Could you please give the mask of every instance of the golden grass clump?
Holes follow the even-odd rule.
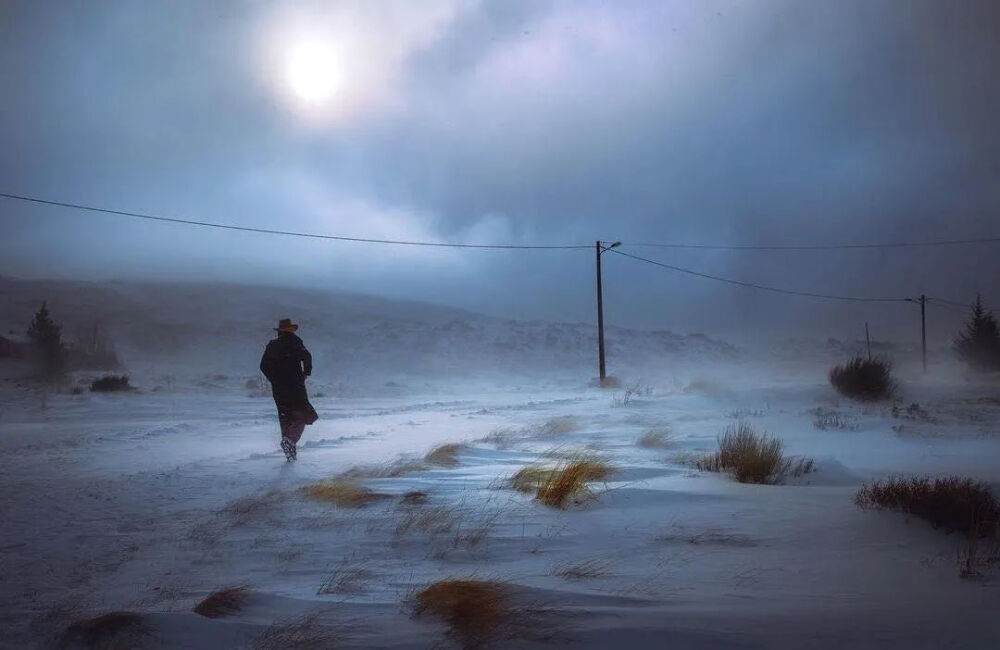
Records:
[[[426,463],[447,467],[453,467],[458,465],[457,454],[464,449],[464,445],[456,443],[450,443],[435,447],[431,451],[427,453],[424,459]]]
[[[246,586],[238,586],[219,590],[209,595],[197,604],[193,609],[194,613],[209,618],[220,618],[234,615],[244,608],[249,592]]]
[[[122,649],[143,647],[143,638],[152,636],[150,627],[138,613],[124,611],[116,611],[107,613],[93,618],[76,621],[67,626],[59,640],[59,647],[76,647]]]
[[[506,587],[498,582],[467,579],[452,579],[435,582],[415,594],[414,614],[419,617],[427,614],[439,618],[448,626],[450,634],[464,647],[478,647],[501,636],[512,612]]]
[[[526,493],[535,492],[535,498],[549,506],[564,509],[574,502],[579,502],[592,495],[587,483],[606,480],[613,473],[613,469],[601,459],[579,456],[563,462],[551,468],[532,466],[523,468],[510,479],[513,488]]]
[[[784,457],[782,441],[765,433],[760,435],[746,420],[727,427],[718,442],[720,450],[715,453],[695,460],[695,466],[700,470],[719,472],[729,472],[738,482],[745,483],[768,484],[778,483],[787,475],[797,476],[811,472],[814,468],[812,460],[806,459],[799,459],[795,462]]]
[[[375,492],[354,481],[339,479],[328,479],[302,487],[301,492],[309,498],[334,504],[338,507],[351,508],[360,508],[380,499],[387,498],[388,495]]]

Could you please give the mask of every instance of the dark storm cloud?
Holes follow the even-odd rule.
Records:
[[[469,241],[590,242],[597,238],[706,243],[858,242],[995,236],[1000,146],[995,123],[1000,96],[991,62],[1000,60],[998,11],[991,2],[817,3],[664,2],[355,4],[317,3],[7,3],[0,11],[0,60],[7,96],[0,106],[0,174],[4,191],[249,224],[337,233]],[[255,281],[335,283],[346,288],[431,299],[518,316],[590,319],[592,260],[588,254],[407,252],[238,236],[55,212],[4,202],[0,207],[4,273],[211,276]],[[1000,265],[992,247],[908,251],[790,254],[681,252],[645,249],[635,252],[699,270],[805,290],[866,295],[913,295],[924,291],[964,300],[976,291],[991,291]],[[620,323],[731,330],[750,325],[821,327],[832,333],[866,319],[889,325],[911,322],[892,308],[819,303],[750,292],[614,258],[608,263],[609,309]],[[363,45],[353,64],[366,72],[352,89],[352,112],[318,125],[289,108],[262,58],[271,25],[304,7],[323,15],[343,6]]]

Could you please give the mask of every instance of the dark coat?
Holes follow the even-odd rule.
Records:
[[[289,333],[281,333],[278,337],[268,343],[261,360],[260,369],[271,384],[273,396],[278,410],[279,420],[283,425],[296,422],[313,423],[319,418],[309,401],[305,386],[305,377],[312,373],[312,360],[311,355],[297,335]]]

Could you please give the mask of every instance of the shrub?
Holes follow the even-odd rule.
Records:
[[[219,590],[209,595],[201,601],[193,608],[193,612],[208,618],[220,618],[234,615],[243,609],[249,592],[245,586],[238,586]]]
[[[797,476],[811,472],[815,468],[811,459],[786,459],[783,454],[783,444],[780,439],[764,434],[758,434],[748,422],[740,422],[727,427],[718,441],[719,449],[716,453],[695,460],[695,466],[703,471],[728,472],[740,483],[770,484],[777,483],[788,475]]]
[[[508,593],[504,585],[497,582],[466,579],[453,579],[435,582],[415,594],[414,614],[419,617],[428,614],[439,618],[448,626],[450,634],[464,647],[478,647],[501,636],[502,629],[511,616]]]
[[[359,508],[381,499],[385,498],[389,495],[377,493],[353,481],[338,479],[329,479],[306,486],[300,489],[303,494],[312,499],[327,502],[339,507]]]
[[[952,477],[933,479],[891,477],[885,480],[863,485],[856,495],[855,503],[863,509],[889,509],[908,513],[928,521],[935,528],[941,528],[948,532],[963,532],[977,537],[991,534],[1000,520],[1000,505],[986,484],[966,478]]]
[[[992,312],[986,309],[982,302],[981,296],[977,295],[975,302],[970,306],[971,313],[963,331],[958,333],[954,340],[954,348],[959,357],[970,366],[979,370],[1000,370],[1000,326]]]
[[[426,463],[448,467],[453,467],[458,465],[457,454],[464,449],[464,445],[455,443],[450,443],[435,447],[431,451],[427,453],[424,459]]]
[[[896,386],[892,374],[892,368],[891,363],[888,359],[877,357],[870,359],[860,356],[856,356],[844,364],[835,366],[829,373],[829,381],[838,392],[850,398],[862,401],[873,401],[890,398],[895,392]]]
[[[106,375],[92,381],[90,388],[91,392],[119,392],[131,390],[132,388],[129,383],[129,377],[126,375]]]

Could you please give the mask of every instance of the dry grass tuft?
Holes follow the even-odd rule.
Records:
[[[574,564],[566,564],[556,567],[554,575],[567,580],[576,581],[601,578],[610,575],[610,571],[606,562],[598,560],[591,560],[585,562]]]
[[[362,467],[356,466],[351,468],[337,476],[337,478],[352,481],[367,479],[398,478],[414,472],[424,471],[428,468],[419,461],[403,458],[383,465],[367,466]]]
[[[537,437],[546,438],[557,437],[571,433],[577,430],[579,426],[576,418],[569,416],[560,416],[562,417],[551,418],[538,427]]]
[[[317,591],[317,595],[356,595],[364,592],[366,582],[372,577],[372,573],[363,566],[352,566],[350,559],[346,558],[334,569]]]
[[[307,615],[271,625],[253,639],[251,647],[255,650],[288,650],[292,649],[315,650],[338,647],[342,644],[345,638],[350,636],[350,629],[344,625],[323,625],[315,615]]]
[[[429,497],[428,493],[421,491],[411,491],[402,495],[401,502],[404,505],[421,505],[427,503]]]
[[[518,430],[510,427],[501,427],[492,431],[477,441],[493,444],[500,450],[510,449],[521,435]]]
[[[604,461],[597,458],[578,455],[551,468],[532,466],[524,467],[512,477],[511,484],[516,490],[527,493],[535,492],[535,498],[548,506],[565,509],[572,503],[578,503],[593,495],[587,483],[607,480],[615,471]]]
[[[448,626],[450,634],[464,647],[479,647],[504,635],[504,628],[510,620],[512,613],[506,586],[497,582],[466,579],[454,579],[435,582],[415,594],[414,614],[419,617],[428,614],[439,618]]]
[[[847,397],[861,401],[876,401],[892,397],[896,390],[896,383],[892,376],[892,363],[887,359],[877,357],[869,359],[861,356],[856,356],[844,364],[835,366],[829,373],[829,381],[836,390]]]
[[[778,483],[787,476],[798,476],[814,471],[813,461],[809,459],[785,459],[782,452],[783,445],[780,439],[764,434],[758,434],[750,424],[744,421],[727,427],[719,440],[719,452],[695,460],[695,466],[703,471],[728,472],[740,483],[771,484]]]
[[[525,493],[529,493],[537,491],[539,487],[549,479],[556,469],[552,468],[546,468],[538,466],[525,466],[511,477],[511,485],[515,490]]]
[[[77,621],[68,625],[60,637],[59,647],[75,647],[100,648],[108,650],[123,650],[141,647],[144,639],[151,636],[151,629],[138,613],[118,611],[104,614],[93,618]]]
[[[453,467],[458,465],[458,453],[464,449],[466,445],[455,443],[449,443],[434,448],[426,454],[424,459],[426,463],[447,467]]]
[[[671,444],[670,437],[670,430],[667,428],[653,429],[648,430],[636,440],[636,445],[643,448],[662,448],[667,447]]]
[[[284,494],[277,490],[271,490],[259,495],[253,495],[237,499],[228,503],[224,509],[225,512],[233,517],[233,521],[238,524],[246,524],[259,519],[273,512],[284,499]]]
[[[234,615],[244,608],[249,592],[248,588],[244,586],[237,586],[216,591],[205,598],[193,608],[194,613],[209,618],[220,618]]]
[[[351,508],[360,508],[387,497],[390,495],[375,492],[354,481],[339,479],[328,479],[300,488],[301,492],[309,498],[334,504],[338,507]]]
[[[930,522],[933,527],[943,529],[948,532],[962,532],[977,537],[987,536],[995,531],[1000,519],[1000,505],[987,485],[967,478],[951,477],[935,479],[890,477],[884,481],[878,481],[862,486],[855,498],[855,503],[863,509],[890,509],[908,513]]]

